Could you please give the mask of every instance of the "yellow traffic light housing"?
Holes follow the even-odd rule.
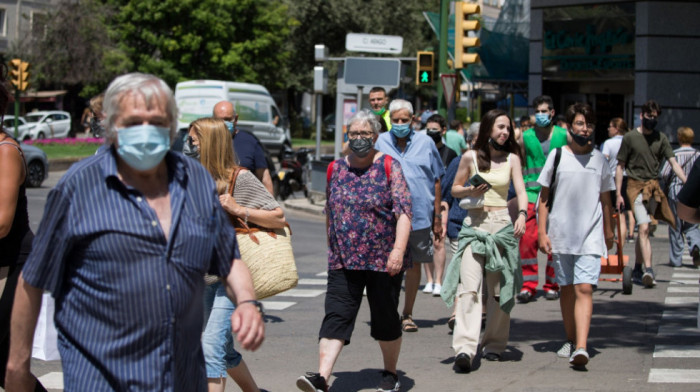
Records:
[[[29,86],[29,68],[30,64],[17,58],[10,60],[10,66],[11,84],[19,91],[25,91]]]
[[[428,85],[432,85],[433,81],[434,65],[434,53],[429,51],[417,51],[417,65],[416,84],[417,86]]]
[[[475,63],[479,61],[479,55],[476,53],[469,53],[468,49],[480,46],[480,39],[474,36],[468,36],[469,31],[476,33],[480,28],[480,22],[475,19],[468,19],[472,16],[480,15],[480,7],[478,4],[461,1],[462,2],[455,2],[455,40],[454,47],[455,69],[462,69],[467,65]]]

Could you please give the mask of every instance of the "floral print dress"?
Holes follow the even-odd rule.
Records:
[[[396,160],[391,159],[388,179],[385,167],[386,155],[382,155],[367,169],[350,168],[345,158],[334,161],[327,189],[326,213],[328,218],[328,254],[329,270],[345,269],[350,270],[364,270],[386,272],[386,264],[395,240],[398,217],[405,213],[411,220],[411,196],[400,165]],[[407,249],[405,253],[402,271],[409,266],[410,258]]]

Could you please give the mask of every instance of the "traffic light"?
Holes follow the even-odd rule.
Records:
[[[432,85],[433,81],[434,65],[434,53],[427,51],[418,51],[417,54],[417,66],[416,85],[420,86],[425,85]]]
[[[480,40],[475,36],[468,36],[469,31],[477,32],[480,28],[480,24],[478,20],[474,19],[469,19],[471,16],[480,14],[480,7],[478,4],[461,1],[462,2],[455,2],[455,51],[454,55],[455,61],[455,69],[461,69],[468,65],[479,61],[479,55],[476,53],[469,53],[468,49],[480,46]]]
[[[10,66],[11,82],[14,87],[19,91],[24,91],[28,88],[29,84],[29,63],[21,60],[22,59],[15,58],[10,61]]]

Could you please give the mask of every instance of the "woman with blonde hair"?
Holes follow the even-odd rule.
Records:
[[[210,118],[201,118],[190,124],[189,133],[184,151],[189,156],[198,160],[209,171],[216,183],[220,201],[225,211],[233,217],[239,217],[250,226],[256,225],[268,228],[283,228],[286,223],[282,209],[274,198],[252,172],[238,166],[228,130],[223,120]],[[235,307],[226,295],[225,287],[217,280],[205,287],[205,313],[206,325],[202,338],[202,344],[206,365],[209,391],[225,391],[226,372],[230,375],[243,392],[260,391],[240,354],[234,349],[230,319]],[[232,193],[229,187],[230,177],[239,170]]]

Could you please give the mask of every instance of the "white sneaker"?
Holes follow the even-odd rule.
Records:
[[[433,287],[434,287],[432,282],[430,282],[426,284],[423,290],[424,293],[429,294],[433,292]]]
[[[566,341],[562,346],[557,352],[557,356],[563,358],[570,358],[573,350],[573,347],[574,343],[570,341]]]
[[[441,284],[435,283],[433,288],[432,295],[436,297],[439,297],[441,293]]]
[[[578,348],[572,354],[569,361],[572,365],[581,366],[585,365],[588,363],[589,359],[589,355],[586,350],[587,349],[582,348]]]

